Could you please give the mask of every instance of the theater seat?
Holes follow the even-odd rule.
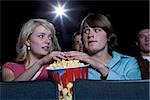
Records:
[[[149,100],[149,86],[150,80],[144,80],[126,81],[109,81],[91,80],[78,80],[74,82],[73,91],[73,99],[76,100]]]
[[[57,86],[54,82],[50,81],[31,81],[29,82],[2,82],[0,83],[1,91],[1,96],[0,100],[58,100],[58,90]]]

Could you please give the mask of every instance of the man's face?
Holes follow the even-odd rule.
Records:
[[[90,27],[86,24],[84,25],[83,34],[83,40],[85,48],[89,53],[94,54],[99,52],[103,50],[107,50],[107,44],[108,46],[107,41],[107,34],[102,28],[98,27],[90,28],[92,27]]]
[[[73,45],[75,50],[83,52],[83,45],[81,39],[81,35],[76,35],[74,39],[74,45]]]
[[[144,29],[140,31],[138,35],[138,46],[139,46],[141,51],[145,53],[149,53],[150,51],[150,29]]]

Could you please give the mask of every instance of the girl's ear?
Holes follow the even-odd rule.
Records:
[[[28,40],[30,39],[26,40],[25,44],[28,46],[30,46],[30,40]]]

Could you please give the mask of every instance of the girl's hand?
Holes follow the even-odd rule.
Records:
[[[52,62],[56,60],[57,61],[61,61],[63,58],[65,61],[66,58],[64,53],[59,51],[54,51],[49,54],[45,56],[39,60],[39,64],[41,65]]]

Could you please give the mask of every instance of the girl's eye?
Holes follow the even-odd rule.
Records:
[[[37,37],[40,37],[41,39],[45,36],[44,35],[40,35]]]
[[[48,40],[52,40],[52,36],[47,37],[50,39]]]

